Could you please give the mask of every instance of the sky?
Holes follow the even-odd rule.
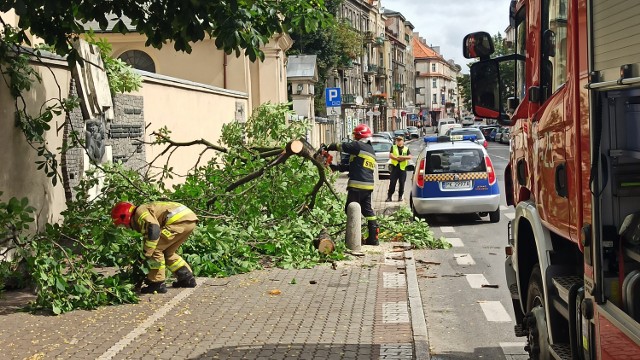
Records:
[[[465,35],[478,31],[485,31],[492,35],[500,33],[504,36],[504,32],[509,22],[508,13],[510,0],[381,0],[381,6],[389,10],[400,12],[414,27],[414,32],[419,32],[420,36],[425,39],[427,44],[431,46],[440,46],[440,53],[447,60],[452,59],[462,67],[462,72],[468,74],[469,72],[467,65],[471,60],[465,59],[462,55],[462,41]]]

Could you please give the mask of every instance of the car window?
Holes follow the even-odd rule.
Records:
[[[387,143],[383,143],[373,142],[372,145],[375,152],[390,152],[392,145],[393,144]]]
[[[450,131],[450,135],[476,135],[477,139],[482,140],[484,140],[484,137],[482,133],[479,129],[471,128],[464,128],[460,129],[451,129]]]
[[[479,149],[444,149],[442,150],[437,150],[429,151],[426,156],[425,174],[450,173],[454,173],[477,172],[486,171],[486,166],[484,160],[484,153]]]

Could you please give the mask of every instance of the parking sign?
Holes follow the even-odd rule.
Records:
[[[339,88],[326,88],[325,91],[326,106],[329,107],[340,107],[341,105],[341,89]]]

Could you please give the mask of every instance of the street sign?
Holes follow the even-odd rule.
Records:
[[[339,107],[342,105],[341,102],[341,89],[339,88],[326,88],[325,91],[326,106],[329,107]]]
[[[327,115],[330,116],[339,116],[341,113],[341,108],[339,107],[327,107],[326,110]]]

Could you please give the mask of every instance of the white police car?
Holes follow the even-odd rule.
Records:
[[[410,200],[411,208],[415,216],[422,216],[432,214],[479,213],[480,217],[488,215],[491,222],[500,222],[500,194],[496,174],[489,156],[482,144],[477,143],[475,135],[455,135],[450,137],[446,136],[424,138],[426,145],[417,157]]]

